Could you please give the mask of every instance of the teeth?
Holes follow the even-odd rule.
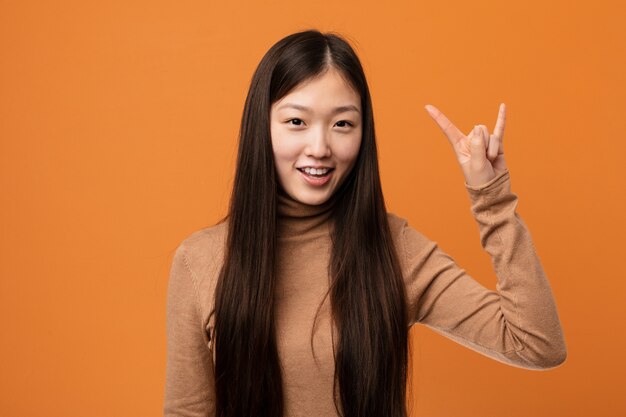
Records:
[[[316,169],[314,168],[307,167],[303,170],[308,174],[319,175],[323,175],[327,173],[330,170],[327,168]]]

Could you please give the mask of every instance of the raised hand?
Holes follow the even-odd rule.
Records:
[[[429,104],[424,107],[447,137],[455,152],[464,175],[466,183],[471,186],[479,186],[486,183],[507,169],[504,158],[503,141],[505,122],[505,104],[501,103],[493,134],[491,134],[485,125],[475,125],[471,132],[465,135],[440,111],[435,107]]]

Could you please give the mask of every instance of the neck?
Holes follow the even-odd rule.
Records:
[[[312,205],[304,203],[293,198],[289,195],[280,186],[277,193],[278,229],[278,237],[290,237],[314,234],[321,234],[329,232],[329,222],[336,199],[334,194],[326,201],[318,205]]]

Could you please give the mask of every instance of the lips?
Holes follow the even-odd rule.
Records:
[[[330,172],[334,171],[334,168],[325,167],[321,167],[319,168],[314,168],[317,169],[321,169],[326,168],[328,169],[325,175],[324,176],[329,174]],[[296,168],[300,171],[306,175],[307,175],[304,169],[306,168],[304,167],[300,168]],[[312,166],[311,168],[313,168]]]
[[[306,174],[303,169],[298,168],[303,178],[309,185],[316,186],[322,186],[326,184],[332,177],[335,169],[330,169],[325,175],[321,176],[317,176]]]

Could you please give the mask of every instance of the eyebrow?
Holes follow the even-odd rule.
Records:
[[[346,105],[337,107],[333,110],[332,114],[336,114],[345,112],[350,111],[354,111],[360,113],[359,109],[354,105]],[[307,112],[311,112],[311,109],[305,106],[300,105],[293,103],[286,103],[277,108],[279,110],[286,107],[290,107],[299,110]]]

